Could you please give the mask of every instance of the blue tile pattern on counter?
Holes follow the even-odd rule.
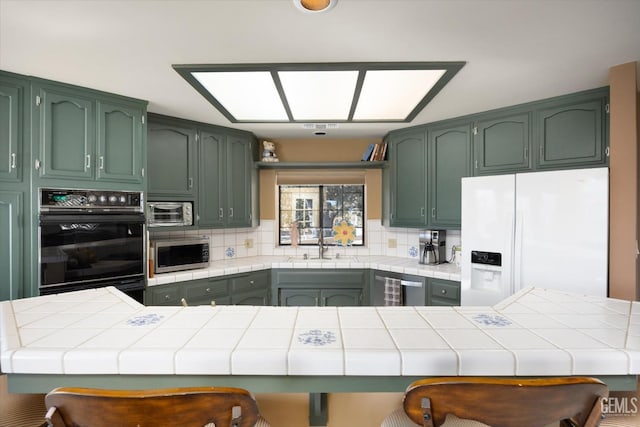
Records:
[[[336,341],[336,335],[332,332],[323,330],[316,329],[298,334],[298,341],[303,344],[307,345],[318,346],[324,346],[332,343]]]
[[[502,316],[496,315],[492,315],[484,313],[473,316],[473,320],[478,323],[483,325],[490,326],[497,326],[502,327],[511,325],[512,323],[510,320]]]
[[[127,325],[132,326],[144,326],[154,324],[159,322],[165,317],[154,313],[150,313],[145,315],[137,316],[126,321]]]

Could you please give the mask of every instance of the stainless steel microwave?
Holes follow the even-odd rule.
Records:
[[[154,272],[159,274],[162,273],[201,268],[207,268],[209,265],[209,238],[205,237],[196,238],[155,240],[151,240],[151,247],[153,252],[154,266]]]
[[[147,202],[147,221],[149,227],[185,226],[189,226],[193,225],[193,202]]]

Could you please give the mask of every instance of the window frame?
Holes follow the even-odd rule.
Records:
[[[362,226],[355,229],[362,229],[361,243],[354,243],[348,246],[360,247],[364,247],[366,243],[365,239],[366,231],[366,224],[365,197],[366,191],[365,184],[278,184],[278,202],[277,206],[278,212],[277,242],[278,246],[293,246],[290,238],[288,243],[283,241],[283,230],[290,230],[290,227],[283,227],[282,220],[283,215],[282,202],[283,188],[288,187],[308,187],[317,189],[318,193],[318,206],[323,208],[317,210],[319,217],[317,221],[319,227],[309,227],[324,233],[324,238],[327,238],[327,232],[333,229],[324,227],[323,226],[325,215],[332,210],[325,208],[326,204],[325,199],[325,187],[340,187],[342,196],[344,193],[344,187],[359,187],[360,191],[358,192],[362,200],[361,213],[362,211]],[[296,200],[305,200],[305,197],[302,196],[292,199],[294,206],[290,209],[294,219],[298,210],[295,206]],[[317,246],[319,241],[306,243],[300,241],[297,246]],[[341,247],[334,242],[323,242],[326,246]],[[341,214],[345,213],[344,206]],[[304,208],[301,212],[307,212]],[[311,212],[315,213],[312,207]]]

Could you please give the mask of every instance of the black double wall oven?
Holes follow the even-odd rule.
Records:
[[[41,295],[108,286],[114,286],[142,303],[145,285],[146,247],[146,232],[142,192],[40,189],[39,225],[39,290]]]

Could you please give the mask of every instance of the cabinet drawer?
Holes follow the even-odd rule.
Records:
[[[433,299],[445,300],[453,302],[458,302],[460,299],[460,285],[458,282],[454,282],[438,281],[432,280],[431,285],[430,294]]]
[[[160,289],[152,289],[152,305],[180,305],[182,296],[181,293],[181,287],[177,286],[172,286],[170,287],[164,287]]]
[[[215,297],[228,295],[227,279],[205,279],[191,282],[185,288],[185,297],[188,302],[205,300],[209,298],[212,299]]]
[[[250,291],[250,290],[267,288],[269,284],[269,273],[268,269],[263,271],[254,273],[235,277],[230,280],[232,293],[244,291]]]

